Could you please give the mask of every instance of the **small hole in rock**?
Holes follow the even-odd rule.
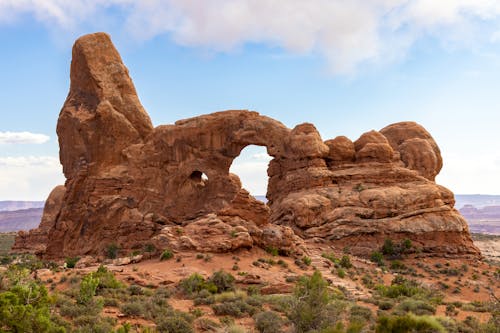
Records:
[[[192,172],[189,178],[194,182],[199,183],[203,183],[207,181],[208,179],[207,175],[200,171],[196,170]]]

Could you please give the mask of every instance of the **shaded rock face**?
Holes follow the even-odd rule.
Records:
[[[386,238],[410,239],[425,251],[435,253],[480,255],[471,240],[466,222],[454,208],[454,197],[450,191],[433,182],[442,165],[439,149],[427,130],[414,122],[395,123],[379,131],[367,132],[354,142],[343,136],[324,142],[313,124],[304,123],[290,129],[279,122],[251,111],[226,111],[201,116],[154,128],[140,103],[128,72],[107,34],[99,33],[84,36],[77,40],[73,49],[70,92],[60,114],[57,127],[60,146],[60,157],[67,180],[64,187],[57,187],[49,196],[40,228],[17,236],[14,251],[32,251],[50,258],[78,255],[103,255],[108,247],[116,244],[124,254],[152,243],[157,249],[169,248],[213,252],[224,252],[257,246],[294,254],[304,251],[306,240],[313,239],[349,247],[355,254],[367,254],[378,248]],[[272,159],[268,168],[268,205],[254,199],[244,190],[238,177],[228,172],[232,162],[247,145],[265,146]]]

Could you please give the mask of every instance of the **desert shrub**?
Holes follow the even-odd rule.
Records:
[[[274,247],[267,247],[266,249],[266,253],[267,252],[273,256],[277,256],[279,255],[279,251],[278,248]]]
[[[133,284],[127,288],[130,295],[134,296],[135,295],[142,295],[144,294],[143,290],[139,285]]]
[[[382,310],[388,310],[394,307],[394,302],[391,300],[383,300],[378,303],[378,307]]]
[[[391,258],[401,257],[404,254],[409,252],[413,246],[411,240],[407,239],[404,240],[397,244],[396,244],[390,239],[386,239],[380,250],[381,250],[382,254]]]
[[[174,255],[172,251],[168,249],[167,249],[163,251],[160,257],[160,259],[161,261],[168,260],[174,257]]]
[[[335,264],[339,262],[339,258],[338,260],[333,253],[322,253],[322,257],[327,259],[333,263]]]
[[[255,326],[257,330],[261,333],[278,333],[282,332],[281,327],[283,325],[283,321],[281,317],[276,312],[272,311],[266,311],[258,313],[254,318],[255,320]]]
[[[434,317],[424,316],[416,316],[411,314],[407,314],[403,316],[380,316],[378,319],[376,329],[376,333],[388,333],[411,332],[417,332],[434,333],[447,332],[444,328]]]
[[[349,256],[344,254],[340,260],[339,265],[344,268],[348,269],[352,267],[352,264]]]
[[[194,297],[193,302],[194,300],[194,305],[208,305],[213,304],[215,303],[215,299],[212,293],[205,289],[201,291]]]
[[[205,279],[201,275],[197,273],[192,273],[188,278],[181,280],[180,285],[180,286],[185,293],[189,295],[200,291],[205,288],[204,287],[205,283]]]
[[[306,265],[306,266],[310,266],[312,262],[312,259],[311,258],[307,256],[303,256],[302,259],[302,263]]]
[[[217,288],[217,292],[220,293],[226,291],[230,291],[234,290],[234,284],[235,278],[229,273],[224,272],[223,270],[219,270],[211,275],[207,282],[213,284]]]
[[[156,248],[153,244],[149,243],[148,243],[146,244],[145,244],[144,248],[144,252],[151,253],[156,252]]]
[[[393,241],[390,239],[386,239],[381,249],[383,255],[390,255],[390,256],[395,254],[394,245]]]
[[[226,333],[247,333],[247,332],[244,328],[233,323],[229,325],[228,325],[223,332]]]
[[[191,296],[195,294],[199,294],[203,291],[205,291],[207,295],[197,295],[203,298],[210,296],[211,293],[215,293],[218,291],[218,287],[214,283],[210,281],[206,281],[201,275],[197,273],[193,273],[187,278],[180,281],[180,286],[184,293]]]
[[[171,316],[162,319],[158,322],[157,327],[158,331],[162,333],[193,333],[194,331],[191,322],[187,320],[185,316],[183,316],[176,312]]]
[[[75,302],[71,299],[65,296],[59,295],[57,302],[57,306],[61,315],[65,317],[74,318],[85,316],[97,316],[101,311],[105,302],[95,298],[91,301],[86,304],[79,304]]]
[[[116,279],[113,273],[114,272],[109,271],[105,266],[101,265],[100,265],[96,272],[95,271],[94,276],[99,280],[98,289],[98,290],[106,288],[113,289],[118,289],[124,287],[124,286],[121,282]]]
[[[115,243],[111,243],[113,244],[109,244],[106,248],[106,257],[110,259],[116,259],[118,255],[119,251],[119,246]]]
[[[425,289],[416,281],[412,280],[408,280],[400,276],[398,276],[392,281],[391,286],[385,286],[381,285],[377,286],[377,290],[382,296],[392,298],[397,298],[401,296],[411,297],[417,295],[427,295],[431,292]]]
[[[343,278],[345,278],[346,274],[344,270],[342,268],[338,268],[337,271],[337,273],[338,277]]]
[[[432,305],[425,301],[411,299],[407,299],[397,305],[394,311],[395,314],[403,315],[408,312],[410,312],[416,315],[432,315],[436,313],[436,308]]]
[[[384,264],[383,258],[384,260],[383,253],[376,251],[372,253],[370,257],[370,260],[375,263],[379,266],[383,266]]]
[[[348,325],[345,332],[348,333],[361,333],[366,324],[365,323],[365,322],[358,320],[351,320]]]
[[[290,310],[287,315],[290,320],[294,325],[297,332],[306,332],[310,330],[319,329],[328,326],[333,317],[328,314],[329,292],[328,294],[327,283],[323,278],[320,272],[316,270],[311,277],[303,276],[297,283],[291,303]]]
[[[64,327],[55,322],[53,317],[50,312],[50,300],[46,288],[42,285],[40,285],[33,281],[24,281],[21,283],[16,283],[7,291],[0,293],[0,331],[5,332],[65,332]]]
[[[221,328],[220,324],[211,319],[202,317],[204,318],[200,318],[195,321],[195,325],[199,331],[204,332],[219,332],[220,326]]]
[[[215,314],[219,316],[222,315],[228,315],[234,317],[242,317],[246,315],[246,314],[250,315],[254,315],[258,310],[258,308],[250,305],[242,300],[235,300],[231,301],[227,301],[222,303],[212,305],[212,310],[213,308]]]
[[[105,297],[104,300],[104,306],[117,307],[120,305],[119,301],[117,299],[113,298]]]
[[[451,303],[446,305],[446,315],[451,317],[452,316],[456,316],[458,314],[458,310],[456,310],[456,306],[453,304]]]
[[[141,302],[136,302],[138,301],[134,302],[128,302],[123,304],[120,308],[123,313],[128,316],[140,316],[144,315],[145,311],[144,310],[144,304]]]
[[[85,315],[75,319],[73,323],[77,328],[74,332],[81,333],[106,333],[113,332],[113,329],[116,324],[116,320],[108,317],[101,317],[89,316]]]
[[[92,299],[95,296],[97,288],[99,284],[99,278],[95,277],[93,273],[90,273],[83,278],[80,284],[80,288],[78,297],[77,298],[77,303],[82,304],[88,304]]]
[[[406,269],[406,267],[402,262],[398,260],[395,260],[390,263],[390,269],[395,270],[402,270]]]
[[[65,263],[67,268],[73,268],[75,267],[77,262],[78,262],[80,258],[78,257],[68,257],[67,259],[66,257]]]
[[[160,305],[164,305],[168,303],[167,301],[170,297],[172,293],[171,292],[171,291],[165,288],[161,287],[158,287],[154,292],[151,298],[151,299],[155,304]]]
[[[372,318],[372,313],[370,309],[365,307],[364,307],[356,305],[350,309],[350,320],[353,321],[362,321],[367,322],[371,320]]]

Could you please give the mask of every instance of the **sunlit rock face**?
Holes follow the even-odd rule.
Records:
[[[291,254],[304,251],[305,240],[315,239],[343,247],[348,246],[353,254],[369,254],[387,239],[409,239],[425,253],[479,256],[479,252],[471,240],[466,222],[454,208],[454,194],[433,181],[443,165],[439,148],[429,133],[414,121],[392,124],[378,131],[369,131],[354,142],[343,136],[324,142],[313,124],[305,123],[290,129],[278,121],[251,111],[237,110],[213,113],[154,128],[148,115],[140,103],[128,71],[107,34],[97,33],[78,38],[73,48],[70,91],[60,114],[57,126],[60,148],[60,158],[66,178],[65,186],[59,186],[50,194],[40,227],[17,237],[14,251],[35,252],[46,257],[63,257],[88,254],[102,255],[111,244],[116,244],[124,254],[151,244],[160,249],[166,248],[214,252],[224,252],[253,247],[272,248]],[[247,145],[265,146],[271,158],[268,171],[267,205],[254,199],[241,185],[239,178],[229,172],[232,162]]]

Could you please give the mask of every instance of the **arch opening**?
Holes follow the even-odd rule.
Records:
[[[233,161],[230,168],[229,172],[235,174],[239,177],[242,184],[242,188],[248,191],[256,199],[265,203],[267,202],[266,196],[268,188],[268,176],[267,171],[270,160],[271,161],[272,157],[268,155],[266,147],[254,145],[250,145],[245,147]]]
[[[190,174],[189,179],[196,184],[203,185],[208,181],[208,177],[204,172],[197,170],[195,170]]]

